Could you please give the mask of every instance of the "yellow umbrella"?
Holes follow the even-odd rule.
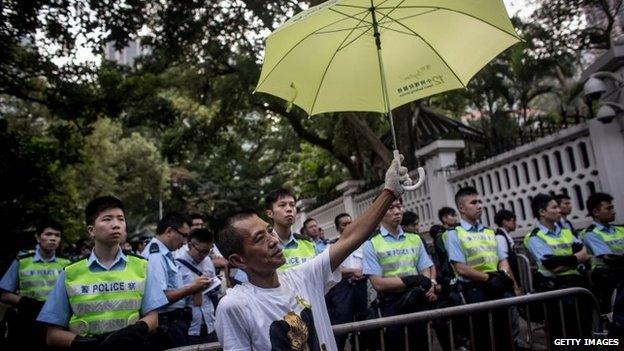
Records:
[[[479,70],[498,54],[520,40],[509,19],[502,0],[330,0],[296,15],[270,34],[266,41],[264,62],[256,90],[280,97],[300,107],[310,115],[328,112],[351,111],[366,111],[387,113],[390,121],[395,151],[398,155],[391,110],[417,99],[450,90],[464,87]]]

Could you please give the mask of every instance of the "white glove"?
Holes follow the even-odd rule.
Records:
[[[401,197],[405,190],[403,186],[407,186],[412,185],[412,181],[409,176],[407,167],[402,167],[401,164],[404,158],[403,155],[399,155],[400,159],[393,159],[388,170],[385,175],[385,180],[384,189],[388,189],[397,199]]]

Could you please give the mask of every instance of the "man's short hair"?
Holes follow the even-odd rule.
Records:
[[[598,209],[602,201],[603,202],[612,202],[614,198],[610,195],[606,193],[596,192],[598,193],[591,194],[586,201],[586,207],[590,217],[593,217],[593,211],[594,209]]]
[[[54,220],[50,219],[44,219],[40,221],[39,221],[36,226],[36,233],[37,235],[41,235],[46,228],[51,228],[58,231],[62,233],[63,232],[63,228],[62,224]]]
[[[121,209],[125,215],[125,210],[122,202],[117,198],[113,196],[102,196],[93,199],[88,203],[85,209],[85,220],[87,225],[93,225],[96,219],[101,212],[111,209]]]
[[[479,194],[475,187],[469,186],[461,188],[460,188],[455,195],[455,203],[457,207],[462,198],[466,196],[475,195],[479,195]]]
[[[311,217],[312,218],[307,218],[303,223],[303,228],[305,228],[309,222],[314,221],[318,223],[316,220],[317,219],[315,219]]]
[[[539,211],[547,209],[549,203],[553,200],[554,200],[553,196],[547,194],[541,193],[535,196],[531,201],[531,205],[532,213],[535,218],[539,219]]]
[[[571,200],[570,196],[564,193],[562,193],[554,196],[554,200],[559,204],[564,200]]]
[[[202,221],[204,220],[202,215],[198,213],[193,213],[189,215],[189,218],[192,220],[197,219],[201,219]]]
[[[339,229],[340,220],[345,217],[352,217],[347,213],[344,212],[337,215],[334,220],[335,228],[338,229]]]
[[[195,240],[202,243],[206,243],[213,244],[214,242],[214,236],[213,232],[207,229],[203,228],[198,228],[192,230],[189,235],[190,240]]]
[[[419,217],[415,212],[409,211],[405,211],[403,214],[402,220],[401,222],[401,226],[406,226],[418,223],[419,219]]]
[[[156,230],[156,234],[159,235],[163,234],[168,228],[176,229],[176,230],[182,227],[186,224],[190,226],[192,225],[190,218],[184,214],[177,212],[170,212],[165,214],[162,219],[158,222]]]
[[[502,209],[495,214],[494,221],[499,228],[503,225],[503,221],[507,221],[511,220],[516,219],[516,215],[512,212],[508,210],[504,209]]]
[[[441,223],[442,221],[443,223],[443,219],[445,216],[452,215],[456,215],[456,210],[450,207],[442,207],[438,212],[438,217]]]
[[[243,211],[230,216],[226,220],[223,228],[218,232],[216,245],[223,256],[226,259],[233,254],[241,254],[243,250],[244,235],[234,226],[237,222],[245,220],[257,214],[253,211]]]
[[[443,226],[438,224],[434,224],[429,230],[429,233],[431,237],[435,239],[438,235],[446,231],[446,227]]]
[[[293,198],[296,202],[296,198],[290,190],[282,188],[278,188],[270,192],[266,195],[264,200],[265,208],[269,210],[272,209],[273,204],[275,203],[282,198],[289,196]]]

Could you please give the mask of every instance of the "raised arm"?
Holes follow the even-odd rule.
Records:
[[[329,251],[331,267],[332,271],[339,267],[342,262],[365,241],[376,228],[394,200],[402,195],[405,191],[402,184],[407,185],[412,184],[407,172],[407,168],[399,166],[401,161],[394,159],[386,173],[384,189],[380,195],[366,211],[357,219],[345,229],[340,238],[336,243],[330,246]]]

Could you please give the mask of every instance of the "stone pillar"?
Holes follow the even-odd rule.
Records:
[[[348,180],[341,183],[336,186],[336,190],[343,192],[343,201],[345,208],[345,212],[352,216],[354,219],[357,214],[354,201],[354,197],[358,192],[361,187],[366,183],[362,180]]]
[[[307,213],[313,206],[316,202],[316,198],[304,198],[306,199],[301,199],[296,202],[296,205],[298,209],[298,213],[295,221],[293,230],[297,231],[303,226],[303,222],[308,218]]]
[[[615,223],[624,223],[624,132],[623,128],[624,124],[624,115],[618,115],[615,120],[608,123],[604,123],[596,119],[589,120],[590,137],[595,155],[600,183],[603,192],[610,194],[614,199],[614,203],[616,211],[616,218]]]
[[[456,165],[456,152],[465,148],[465,142],[462,140],[438,140],[416,151],[417,157],[426,159],[424,167],[426,175],[426,180],[431,200],[430,204],[433,217],[437,218],[437,211],[442,207],[447,206],[454,207],[454,190],[448,180],[448,178]]]
[[[608,193],[613,196],[616,213],[616,223],[624,223],[624,112],[615,107],[617,115],[612,119],[592,119],[589,123],[590,138],[594,149],[600,183],[600,191]],[[581,81],[585,81],[593,74],[613,74],[621,80],[624,76],[624,44],[619,40],[611,49],[601,56],[582,73]],[[605,91],[599,96],[598,106],[608,103],[620,104],[620,109],[624,109],[624,83],[619,83],[613,78],[600,77],[599,79],[605,84]]]

